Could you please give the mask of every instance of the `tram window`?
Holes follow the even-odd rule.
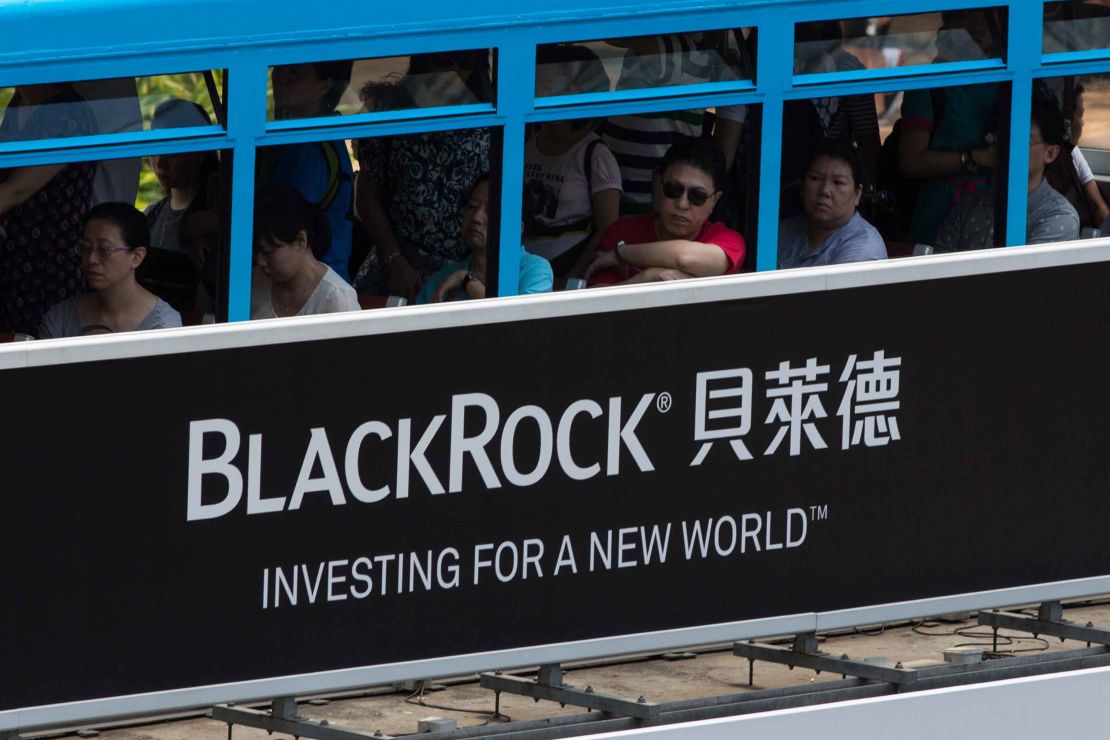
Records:
[[[1005,26],[1003,11],[993,9],[980,9],[801,23],[795,26],[795,74],[802,75],[895,67],[906,67],[941,62],[968,61],[989,58],[1002,58],[1004,51],[1002,30]]]
[[[1037,80],[1033,88],[1035,106],[1042,108],[1048,105],[1060,111],[1061,116],[1050,115],[1047,121],[1036,126],[1030,141],[1030,201],[1027,234],[1029,243],[1075,238],[1075,230],[1082,237],[1101,236],[1104,225],[1110,230],[1110,208],[1107,204],[1110,197],[1110,150],[1110,75],[1080,77],[1062,77]],[[1035,176],[1043,169],[1043,185]],[[1063,132],[1059,134],[1055,131],[1058,122],[1062,124]]]
[[[140,182],[140,161],[116,159],[12,169],[0,173],[1,181],[30,183],[34,191],[18,190],[22,199],[0,216],[0,334],[13,332],[41,338],[48,338],[212,322],[224,312],[226,258],[225,203],[220,201],[222,164],[230,161],[228,152],[207,151],[142,158],[143,175]],[[116,172],[131,171],[130,197],[125,200],[98,200],[94,186],[97,171],[123,164]],[[123,316],[116,306],[110,314],[104,310],[105,295],[124,306]]]
[[[492,103],[493,95],[490,49],[479,49],[405,56],[271,66],[268,96],[268,116],[270,120],[295,119],[326,116],[336,112],[344,114]]]
[[[1044,8],[1043,53],[1052,53],[1098,49],[1110,46],[1110,0],[1069,0],[1065,2],[1046,2]]]
[[[525,147],[524,212],[524,243],[527,253],[550,261],[557,289],[623,282],[644,282],[739,272],[754,262],[739,231],[754,233],[757,207],[758,132],[744,127],[757,116],[740,107],[731,109],[732,119],[721,118],[721,109],[661,112],[648,115],[544,122],[531,131]],[[642,244],[670,241],[674,249],[646,250]],[[686,135],[672,128],[676,124],[693,127]],[[731,142],[729,166],[722,143]]]
[[[644,89],[669,86],[754,79],[754,57],[746,40],[747,29],[739,29],[610,39],[563,44],[540,45],[537,50],[536,95],[542,97],[604,91]],[[588,65],[594,67],[594,58],[600,61],[602,74],[590,74],[588,89],[582,89],[580,74],[583,50],[589,51]]]
[[[223,72],[217,71],[31,85],[0,88],[0,112],[3,118],[0,128],[0,142],[24,141],[137,131],[152,128],[155,109],[169,99],[180,99],[195,103],[205,111],[206,118],[175,122],[174,127],[197,126],[223,122],[222,107]],[[164,119],[162,127],[169,127],[169,121]]]
[[[1005,168],[1000,166],[1008,124],[998,114],[1002,92],[999,85],[974,85],[890,93],[896,113],[885,119],[873,116],[889,96],[825,98],[787,102],[784,113],[779,267],[810,266],[954,250],[961,247],[943,242],[942,228],[955,208],[971,196],[981,201],[990,223],[994,222],[998,201],[1005,189]],[[977,246],[1000,246],[1003,230],[999,230]],[[824,235],[817,244],[810,243],[815,233]],[[1001,192],[992,186],[1000,182]]]
[[[352,260],[352,279],[364,306],[375,306],[402,299],[412,303],[429,296],[423,291],[436,274],[451,264],[467,260],[470,250],[462,234],[464,209],[471,191],[480,177],[498,166],[490,154],[494,130],[478,128],[395,136],[366,138],[352,144],[358,163],[355,212],[357,216]]]

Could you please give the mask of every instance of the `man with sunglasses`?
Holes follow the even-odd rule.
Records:
[[[743,265],[745,246],[743,236],[720,223],[707,221],[721,195],[725,178],[725,157],[718,145],[705,139],[682,140],[669,148],[660,162],[656,211],[618,219],[603,233],[597,256],[587,270],[585,278],[590,285],[628,284],[720,275],[739,271]]]

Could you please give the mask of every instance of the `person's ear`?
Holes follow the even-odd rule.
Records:
[[[130,256],[132,269],[138,269],[144,260],[147,254],[147,248],[144,246],[139,246],[130,251]]]
[[[710,197],[708,203],[711,212],[715,208],[718,202],[723,195],[723,191],[715,191]]]
[[[306,230],[303,229],[298,231],[294,240],[293,244],[299,248],[308,248],[308,236]]]
[[[1061,149],[1060,145],[1054,145],[1046,145],[1045,150],[1045,165],[1050,164],[1056,160],[1060,153]]]

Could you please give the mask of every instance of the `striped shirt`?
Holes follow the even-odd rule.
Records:
[[[613,153],[620,167],[624,190],[621,202],[621,215],[627,215],[649,211],[651,207],[653,174],[660,160],[671,145],[685,138],[697,138],[702,135],[705,113],[703,109],[611,117],[602,131],[604,141]],[[698,48],[698,37],[694,34],[685,33],[657,36],[657,52],[650,54],[626,53],[616,89],[639,89],[709,82],[716,79],[713,53]],[[733,120],[744,121],[744,108],[740,106],[718,108],[718,115]]]

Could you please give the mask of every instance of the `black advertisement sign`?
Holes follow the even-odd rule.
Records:
[[[1110,265],[1067,267],[694,305],[5,371],[4,510],[0,547],[0,710],[853,607],[1110,574],[1107,433],[1110,362]]]

